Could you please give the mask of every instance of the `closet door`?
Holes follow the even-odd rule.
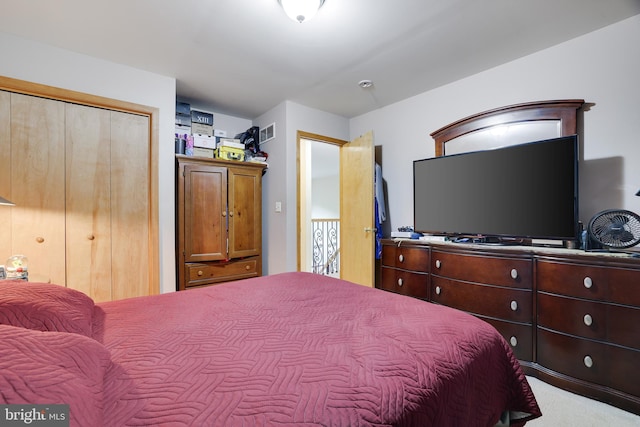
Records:
[[[29,260],[29,280],[48,282],[65,285],[66,281],[65,264],[65,106],[63,102],[18,94],[11,94],[11,179],[11,194],[8,198],[17,205],[11,208],[11,245],[13,254],[25,254]]]
[[[111,249],[110,177],[111,153],[110,130],[111,116],[108,110],[66,103],[66,254],[67,286],[82,291],[98,302],[112,300]]]
[[[10,123],[10,92],[0,91],[0,196],[11,201],[11,166]],[[0,206],[0,222],[2,229],[0,236],[0,265],[4,265],[7,258],[12,255],[11,244],[11,227],[7,225],[11,223],[12,208],[5,206]]]
[[[112,263],[111,267],[112,281],[112,298],[117,299],[147,295],[155,292],[151,285],[149,268],[151,243],[149,234],[151,189],[150,176],[150,124],[147,116],[111,111],[111,188],[110,197],[111,209]]]

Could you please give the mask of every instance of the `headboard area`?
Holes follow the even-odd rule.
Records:
[[[494,148],[527,142],[577,134],[577,114],[585,101],[581,99],[571,99],[569,100],[554,100],[525,103],[498,108],[476,114],[452,123],[430,134],[435,141],[435,155],[440,156]]]

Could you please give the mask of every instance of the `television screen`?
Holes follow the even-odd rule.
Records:
[[[416,232],[444,235],[473,235],[541,239],[572,240],[578,238],[578,135],[563,137],[489,150],[418,160],[414,161],[414,228]]]

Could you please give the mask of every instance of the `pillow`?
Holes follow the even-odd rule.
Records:
[[[94,340],[77,334],[56,332],[43,332],[0,324],[0,404],[69,404],[70,426],[100,426],[103,422],[103,378],[111,363],[109,351],[101,344]]]
[[[92,337],[92,318],[94,310],[94,302],[91,298],[79,291],[54,284],[25,282],[26,281],[0,281],[0,324],[12,325],[42,331],[49,331],[70,332]]]

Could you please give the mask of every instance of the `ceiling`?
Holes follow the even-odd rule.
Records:
[[[178,98],[209,107],[215,112],[253,119],[286,100],[351,118],[582,35],[640,13],[640,0],[328,0],[313,20],[299,24],[288,19],[276,0],[19,0],[0,0],[0,29],[5,32],[114,62],[176,78]],[[375,82],[371,88],[361,89],[357,83],[365,78]]]

